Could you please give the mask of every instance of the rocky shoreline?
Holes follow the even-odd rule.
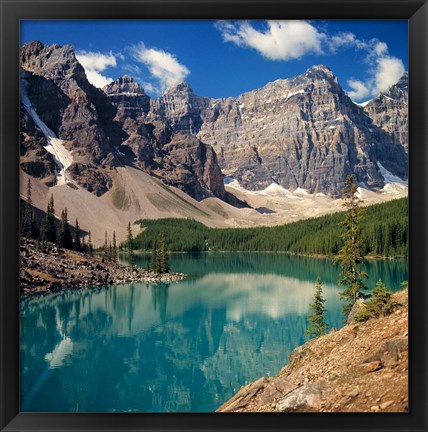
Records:
[[[21,239],[20,246],[20,287],[21,295],[25,295],[59,292],[69,289],[77,289],[95,287],[110,284],[122,284],[136,282],[150,283],[173,282],[184,279],[186,275],[182,273],[171,273],[159,274],[140,268],[133,268],[117,263],[104,261],[101,257],[95,256],[62,248],[50,243],[46,252],[36,248],[36,240]]]
[[[289,363],[275,376],[261,378],[241,388],[233,397],[218,408],[216,412],[400,412],[405,413],[409,412],[408,403],[408,289],[394,294],[394,299],[401,306],[391,315],[361,323],[351,323],[338,330],[307,342],[293,351],[289,358]]]

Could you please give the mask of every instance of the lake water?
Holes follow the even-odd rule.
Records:
[[[172,270],[191,274],[190,278],[176,283],[153,286],[139,283],[75,291],[28,299],[21,304],[21,411],[46,412],[200,412],[213,411],[234,394],[241,386],[262,376],[274,375],[287,363],[290,352],[304,341],[304,332],[307,326],[308,305],[312,301],[317,275],[324,280],[328,326],[339,328],[341,324],[339,289],[336,284],[339,268],[328,260],[294,257],[284,254],[253,253],[249,254],[226,253],[222,254],[173,254],[170,259]],[[372,288],[380,277],[391,290],[398,290],[402,281],[408,279],[406,260],[372,261],[367,264],[368,283]],[[145,266],[149,257],[138,256],[138,265]]]

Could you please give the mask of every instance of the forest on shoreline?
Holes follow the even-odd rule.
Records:
[[[130,246],[126,243],[121,246],[136,250],[151,251],[161,232],[165,236],[167,250],[177,252],[232,251],[241,252],[285,252],[301,255],[312,255],[331,256],[337,254],[342,245],[341,234],[344,228],[339,225],[345,213],[340,212],[320,217],[307,219],[285,225],[269,227],[239,228],[210,228],[192,219],[179,219],[169,218],[154,220],[142,220],[135,222],[145,229],[134,238]],[[408,251],[408,198],[404,198],[365,207],[365,216],[361,224],[361,237],[364,255],[370,257],[407,257]]]

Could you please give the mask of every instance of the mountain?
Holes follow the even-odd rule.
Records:
[[[385,92],[381,93],[364,106],[364,109],[370,117],[375,125],[381,128],[393,137],[394,141],[402,145],[406,152],[408,152],[408,74],[406,71],[398,82],[392,86]]]
[[[364,109],[351,101],[327,66],[314,66],[298,77],[278,80],[234,98],[215,99],[196,95],[186,81],[173,86],[157,99],[150,98],[142,86],[128,75],[120,77],[100,90],[91,85],[71,46],[45,45],[38,41],[21,46],[20,164],[23,174],[22,193],[25,198],[25,186],[28,175],[33,181],[33,200],[38,208],[45,210],[48,196],[53,193],[60,209],[67,205],[71,217],[78,217],[83,229],[91,229],[95,238],[104,239],[104,223],[113,228],[123,221],[157,217],[191,217],[213,226],[247,226],[281,224],[341,209],[340,197],[346,175],[354,173],[359,183],[359,195],[369,204],[407,195],[407,75],[386,92],[368,103]],[[91,205],[106,216],[101,222],[94,217]],[[181,191],[180,200],[175,199],[177,188]],[[171,205],[164,203],[162,199],[171,201]]]
[[[384,179],[377,163],[398,177],[407,178],[407,156],[391,132],[391,128],[382,128],[376,125],[363,109],[352,102],[343,90],[329,67],[321,65],[309,68],[304,74],[290,79],[279,80],[235,98],[211,99],[196,96],[185,82],[169,90],[156,102],[155,112],[163,115],[173,129],[183,133],[192,134],[209,144],[216,150],[223,173],[232,176],[246,189],[257,190],[266,188],[273,182],[291,190],[301,188],[313,193],[321,192],[336,196],[340,196],[347,175],[354,173],[359,183],[370,188],[381,188],[384,184]],[[401,116],[407,117],[405,112],[400,112]],[[406,120],[398,120],[404,124]]]
[[[40,179],[47,185],[66,184],[72,187],[82,187],[100,197],[113,187],[114,172],[118,166],[135,166],[151,174],[163,179],[165,183],[178,187],[198,200],[215,195],[223,199],[227,198],[215,153],[211,147],[194,137],[181,135],[172,130],[165,121],[145,118],[150,106],[150,98],[146,96],[143,89],[128,76],[120,78],[106,87],[104,92],[88,83],[84,69],[77,60],[72,46],[46,46],[39,42],[31,42],[21,47],[21,167],[28,174]]]

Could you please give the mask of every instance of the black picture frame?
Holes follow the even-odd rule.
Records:
[[[423,431],[427,431],[427,382],[427,293],[427,207],[428,85],[428,1],[398,0],[301,0],[270,0],[266,1],[258,0],[160,0],[156,1],[134,0],[51,1],[41,0],[0,0],[1,12],[1,85],[0,198],[1,232],[0,269],[1,346],[0,395],[1,404],[0,431],[200,431],[280,431]],[[366,413],[284,414],[277,413],[221,414],[178,413],[162,414],[123,414],[19,413],[19,165],[18,124],[19,112],[19,48],[19,21],[23,19],[130,19],[298,19],[409,19],[409,168],[409,236],[410,240],[409,261],[410,304],[409,333],[409,409],[409,414]]]

